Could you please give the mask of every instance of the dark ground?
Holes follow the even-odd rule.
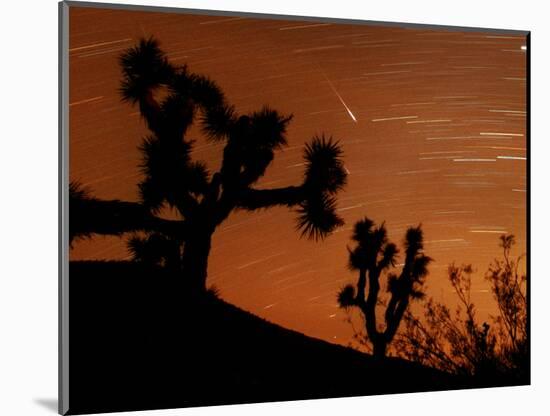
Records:
[[[326,398],[475,387],[471,381],[461,379],[399,359],[389,359],[382,365],[376,364],[370,356],[351,349],[309,337],[273,324],[212,296],[200,301],[185,301],[182,297],[181,278],[172,278],[160,270],[147,269],[130,262],[70,262],[70,361],[69,414],[247,403]]]

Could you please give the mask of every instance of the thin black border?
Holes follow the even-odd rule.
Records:
[[[58,287],[59,304],[58,329],[58,412],[63,415],[69,412],[69,313],[68,238],[69,213],[68,208],[69,158],[69,109],[68,105],[69,77],[68,73],[69,65],[68,49],[69,45],[69,7],[112,9],[117,10],[221,16],[233,16],[259,19],[318,22],[340,24],[348,24],[445,31],[477,32],[496,34],[506,34],[526,37],[526,191],[526,272],[528,277],[526,294],[527,302],[527,313],[528,361],[528,385],[531,385],[532,348],[531,339],[531,164],[531,31],[493,28],[468,27],[402,22],[392,22],[295,15],[253,13],[244,11],[233,11],[194,9],[175,7],[76,1],[69,0],[58,2],[58,77],[59,87],[58,94],[59,124],[58,163],[58,179],[59,183],[58,196],[58,219],[59,223],[58,234],[59,242],[58,265],[59,274]]]

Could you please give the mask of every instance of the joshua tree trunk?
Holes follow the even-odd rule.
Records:
[[[182,268],[186,286],[188,286],[190,295],[196,295],[206,292],[206,286],[208,259],[211,247],[211,242],[212,232],[202,232],[195,233],[186,240],[182,257]]]
[[[378,336],[373,341],[373,353],[374,359],[378,362],[379,362],[383,361],[386,355],[387,343],[383,336]]]
[[[364,310],[366,328],[367,334],[373,345],[373,355],[377,361],[383,360],[385,356],[387,343],[382,333],[379,332],[377,328],[376,305],[380,288],[379,279],[379,274],[377,270],[369,270],[369,290]]]

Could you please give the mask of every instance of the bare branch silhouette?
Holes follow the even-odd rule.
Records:
[[[524,382],[529,373],[528,364],[527,309],[525,292],[526,276],[518,272],[523,255],[513,260],[509,254],[515,241],[513,235],[501,235],[499,244],[503,250],[503,259],[494,259],[485,275],[498,308],[499,316],[492,317],[493,325],[486,322],[480,323],[476,315],[475,305],[471,299],[471,277],[474,271],[471,265],[458,266],[451,264],[448,269],[448,277],[458,301],[454,315],[447,306],[430,299],[424,303],[424,318],[416,318],[409,314],[405,317],[405,330],[400,333],[396,340],[395,350],[405,358],[452,373],[473,376],[481,383],[490,384],[497,379],[501,382]]]

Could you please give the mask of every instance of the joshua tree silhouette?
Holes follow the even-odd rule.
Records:
[[[341,159],[342,151],[340,145],[330,137],[316,136],[304,148],[305,167],[304,178],[300,185],[274,189],[258,189],[254,187],[274,158],[274,152],[287,144],[286,130],[292,116],[283,116],[268,106],[246,115],[239,115],[233,106],[228,104],[221,89],[210,78],[190,72],[186,66],[173,66],[155,39],[141,39],[138,45],[125,51],[120,57],[123,76],[120,90],[124,100],[138,106],[151,134],[144,139],[140,149],[143,153],[142,170],[145,178],[139,185],[142,205],[157,216],[163,207],[171,207],[179,214],[181,225],[176,233],[149,232],[146,237],[135,237],[130,242],[130,248],[137,259],[147,259],[171,265],[182,272],[190,293],[201,293],[206,289],[207,265],[212,236],[216,229],[234,209],[256,210],[280,205],[295,208],[297,213],[297,227],[308,239],[322,239],[344,222],[335,212],[336,194],[346,184],[346,173]],[[194,141],[188,138],[188,129],[196,120],[209,141],[224,144],[221,166],[217,172],[210,173],[204,163],[192,160],[191,155]]]
[[[380,287],[380,277],[382,273],[391,267],[395,266],[394,262],[398,251],[396,245],[388,241],[386,229],[384,223],[377,227],[371,219],[365,218],[355,224],[352,239],[357,245],[352,249],[348,248],[349,254],[349,269],[359,271],[359,277],[356,286],[347,285],[338,293],[338,301],[341,308],[358,307],[363,314],[368,338],[372,344],[374,357],[379,361],[385,357],[388,344],[392,341],[411,299],[418,299],[424,295],[421,289],[428,272],[427,266],[433,260],[423,254],[423,234],[420,225],[416,227],[411,227],[407,230],[404,243],[405,249],[405,262],[400,276],[392,273],[388,274],[388,291],[391,295],[384,314],[385,322],[385,331],[380,331],[377,324],[376,308]],[[368,285],[368,296],[364,296]]]

